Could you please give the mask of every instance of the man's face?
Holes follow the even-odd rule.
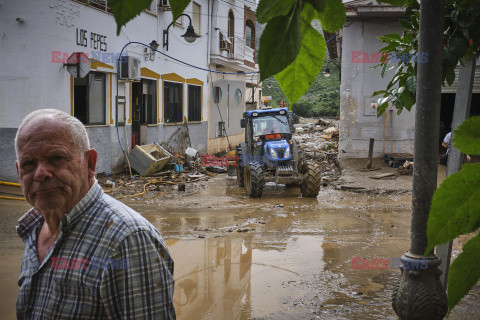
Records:
[[[93,183],[96,155],[95,150],[80,152],[74,145],[71,135],[63,124],[53,118],[41,118],[32,121],[23,129],[18,138],[18,152],[17,171],[22,189],[28,202],[42,213],[55,212],[65,213],[70,209],[86,194]]]

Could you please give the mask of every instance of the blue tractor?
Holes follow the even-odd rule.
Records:
[[[237,181],[240,187],[244,187],[248,196],[253,197],[261,197],[266,182],[273,182],[290,186],[299,186],[303,197],[314,197],[318,195],[321,183],[321,174],[320,167],[315,163],[305,160],[297,142],[292,139],[291,126],[288,115],[288,109],[284,108],[245,111],[241,120],[241,127],[245,129],[245,142],[239,144],[236,149],[236,154],[238,159],[237,174]]]

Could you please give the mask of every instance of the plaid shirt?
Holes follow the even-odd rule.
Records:
[[[44,222],[44,217],[32,208],[19,221],[17,232],[25,244],[25,249],[18,283],[20,288],[17,300],[17,319],[176,319],[173,303],[174,280],[173,275],[173,262],[161,237],[155,227],[139,214],[125,205],[105,194],[96,182],[83,199],[62,217],[60,225],[60,234],[41,264],[38,259],[36,247],[37,234]]]

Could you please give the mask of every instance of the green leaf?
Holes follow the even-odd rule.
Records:
[[[478,267],[480,264],[480,235],[478,233],[474,238],[470,239],[463,247],[463,250],[453,262],[450,267],[447,284],[447,295],[449,311],[453,309],[457,304],[469,291],[478,281],[480,278],[480,268]]]
[[[342,28],[346,21],[346,9],[344,5],[341,0],[326,0],[325,10],[319,14],[319,19],[321,23],[323,29],[329,32],[334,32]]]
[[[117,26],[117,37],[120,33],[120,30],[125,24],[138,15],[144,10],[150,6],[152,0],[139,0],[135,1],[129,0],[109,0],[108,5],[111,9],[115,19]]]
[[[318,13],[320,13],[324,11],[326,4],[326,0],[306,0],[306,2],[310,3]]]
[[[296,0],[261,0],[258,5],[256,12],[256,17],[258,22],[262,23],[266,23],[275,17],[287,15],[291,8],[295,4]]]
[[[275,77],[289,101],[291,107],[300,98],[311,85],[322,68],[323,62],[326,52],[326,46],[324,37],[311,25],[312,20],[319,17],[313,6],[306,2],[301,14],[301,45],[299,53],[293,62],[286,68],[275,76]]]
[[[465,164],[461,171],[447,177],[443,181],[435,192],[432,200],[427,227],[428,246],[426,252],[426,254],[437,245],[445,243],[452,240],[459,235],[468,233],[476,230],[480,225],[480,162],[473,164]]]
[[[407,87],[406,90],[403,91],[400,97],[402,99],[403,103],[403,107],[410,111],[415,102],[414,102],[412,98],[411,91],[407,90],[409,89]],[[402,111],[400,110],[399,110],[400,112]]]
[[[400,19],[399,21],[401,26],[405,29],[412,29],[412,23],[408,20],[404,19]]]
[[[406,81],[406,85],[407,89],[411,92],[416,92],[416,87],[417,81],[416,76],[409,76]]]
[[[387,71],[388,63],[384,63],[382,66],[381,70],[381,74],[382,78],[384,77]]]
[[[447,71],[446,76],[446,80],[449,86],[451,86],[455,79],[455,73],[454,69],[450,69],[448,70]]]
[[[399,34],[395,33],[391,33],[386,35],[377,37],[378,39],[387,41],[388,42],[394,41],[396,40],[400,41],[401,40],[401,36]]]
[[[381,90],[373,92],[371,96],[373,97],[374,96],[384,94],[390,93],[386,90]]]
[[[468,119],[463,122],[454,132],[452,141],[453,139],[454,146],[462,152],[468,154],[473,154],[480,155],[480,116],[476,116]]]
[[[290,12],[288,16],[275,17],[268,22],[260,39],[260,47],[258,57],[261,81],[280,72],[292,63],[300,50],[301,40],[301,13],[297,4]]]
[[[174,21],[176,21],[179,15],[184,12],[185,9],[191,1],[192,0],[170,0],[169,2],[172,10],[173,20]]]
[[[380,117],[385,111],[388,106],[388,97],[386,97],[378,99],[377,117]]]

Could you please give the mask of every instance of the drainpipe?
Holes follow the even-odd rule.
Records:
[[[438,269],[440,261],[432,252],[424,256],[427,245],[427,237],[426,230],[431,201],[437,185],[438,153],[439,124],[440,120],[442,56],[442,41],[445,0],[420,0],[419,52],[426,52],[428,56],[428,63],[418,63],[414,150],[414,171],[412,195],[411,240],[410,250],[401,257],[402,264],[401,269],[400,283],[394,287],[392,299],[392,307],[401,320],[420,319],[443,319],[447,312],[447,299],[445,289],[439,278],[441,273]]]
[[[211,22],[213,14],[213,2],[212,5],[212,12],[210,12],[210,5],[211,1],[209,0],[206,2],[208,3],[207,7],[208,17],[208,27],[207,48],[207,68],[210,69],[210,55],[211,37]],[[209,79],[209,78],[207,75],[207,83]]]

